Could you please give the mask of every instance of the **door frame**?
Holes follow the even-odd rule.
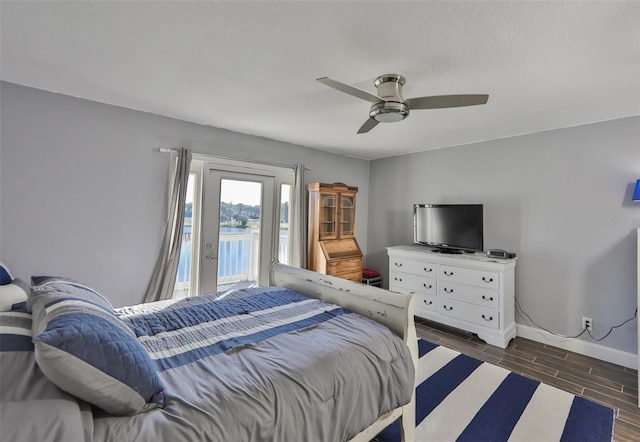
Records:
[[[281,189],[282,184],[289,184],[293,190],[295,178],[295,172],[293,167],[242,161],[199,154],[194,154],[193,161],[199,164],[201,184],[199,199],[201,210],[199,218],[200,233],[197,262],[197,277],[192,287],[197,287],[194,293],[203,294],[214,292],[217,287],[218,265],[218,244],[220,205],[220,180],[213,191],[208,182],[211,171],[216,171],[226,178],[252,181],[259,180],[263,182],[261,207],[261,242],[259,262],[259,275],[258,285],[265,286],[269,284],[269,267],[272,261],[278,258],[278,249],[280,225]],[[206,249],[206,244],[211,242],[209,233],[204,233],[207,228],[211,229],[212,210],[216,223],[216,240],[211,249]],[[204,274],[214,272],[215,283],[205,282]],[[213,196],[215,203],[211,203],[210,192],[218,193]],[[271,195],[271,205],[266,200],[268,191]],[[215,247],[215,255],[206,254]],[[265,226],[268,218],[269,227]],[[266,240],[268,246],[263,246]],[[207,256],[215,259],[206,259]]]
[[[273,226],[274,198],[269,195],[275,194],[275,181],[274,177],[223,170],[216,166],[209,164],[204,175],[203,212],[203,220],[207,221],[202,223],[200,266],[200,288],[203,293],[212,293],[217,291],[219,258],[221,186],[223,180],[243,181],[261,184],[260,205],[260,222],[258,268],[258,276],[257,281],[259,285],[268,285],[268,270],[273,254],[274,245]]]

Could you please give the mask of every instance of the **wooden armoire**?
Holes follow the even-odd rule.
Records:
[[[355,227],[356,199],[357,187],[348,186],[342,183],[313,183],[308,185],[309,198],[308,263],[308,269],[321,273],[359,282],[362,282],[362,253],[355,238]]]

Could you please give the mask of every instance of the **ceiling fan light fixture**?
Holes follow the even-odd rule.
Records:
[[[405,119],[409,114],[409,107],[404,103],[387,101],[383,102],[375,103],[371,108],[369,116],[379,122],[396,122]]]

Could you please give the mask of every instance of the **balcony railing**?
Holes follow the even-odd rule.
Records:
[[[233,281],[252,281],[257,279],[257,275],[259,251],[259,233],[235,234],[224,234],[220,236],[219,244],[218,265],[218,283],[227,283]]]
[[[236,282],[253,281],[258,280],[259,240],[259,234],[248,231],[241,233],[222,233],[219,238],[218,271],[218,284],[227,284]],[[182,243],[179,264],[174,292],[174,299],[189,296],[189,286],[191,270],[192,250],[191,233],[184,233]],[[278,258],[280,262],[288,263],[288,230],[281,230],[279,237],[278,250]]]

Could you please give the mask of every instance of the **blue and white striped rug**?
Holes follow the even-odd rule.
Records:
[[[483,362],[450,349],[419,339],[419,360],[416,375],[416,441],[538,441],[542,442],[559,441],[612,441],[614,409],[593,402],[556,388],[519,375],[497,366]],[[377,441],[400,441],[400,426],[395,422],[376,437]]]

